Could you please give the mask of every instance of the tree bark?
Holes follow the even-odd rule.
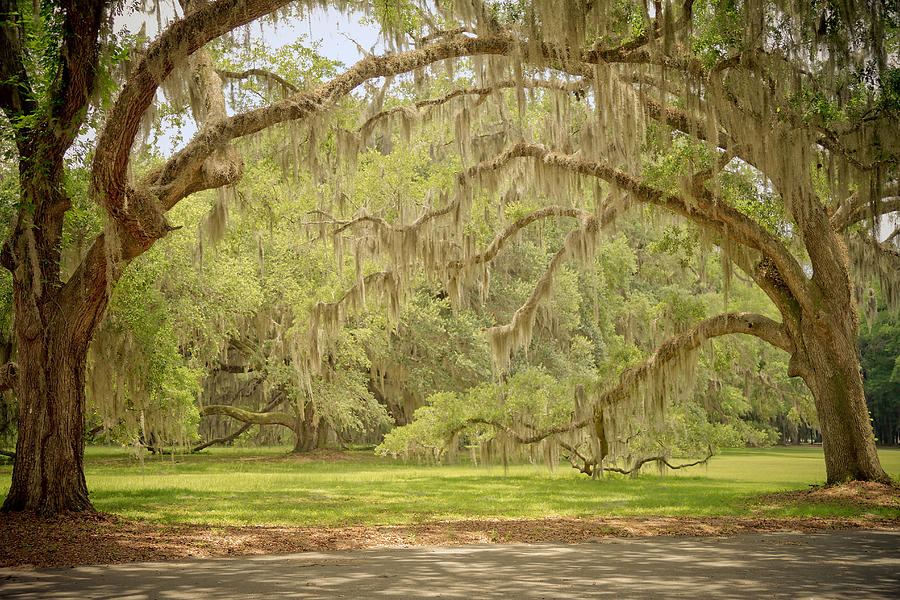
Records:
[[[57,311],[49,328],[33,339],[18,337],[18,384],[16,388],[19,404],[16,456],[10,490],[2,508],[3,512],[29,510],[42,514],[53,514],[63,511],[93,510],[88,494],[83,469],[85,396],[84,391],[86,358],[89,336],[73,335],[61,313]]]
[[[315,418],[314,409],[312,402],[306,402],[304,410],[297,412],[296,423],[294,430],[296,436],[295,443],[292,453],[300,453],[311,452],[317,448],[319,439],[318,432],[320,421]]]
[[[826,466],[827,484],[837,484],[852,480],[891,482],[880,463],[875,446],[874,434],[870,423],[856,351],[857,321],[851,313],[832,319],[823,328],[814,324],[801,327],[806,366],[801,375],[813,394],[820,425]]]

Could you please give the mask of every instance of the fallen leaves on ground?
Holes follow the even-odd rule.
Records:
[[[867,515],[855,518],[652,517],[643,518],[623,517],[516,519],[474,519],[393,526],[352,526],[336,528],[308,527],[248,527],[181,524],[169,525],[132,520],[105,513],[74,513],[45,520],[29,513],[11,513],[0,516],[0,566],[19,569],[160,560],[372,548],[493,543],[576,543],[596,541],[602,538],[668,535],[691,536],[719,536],[746,533],[787,531],[810,532],[837,529],[900,529],[900,520]],[[879,484],[855,482],[844,486],[765,495],[762,499],[767,503],[849,502],[868,506],[900,507],[900,490]]]
[[[842,485],[834,486],[813,486],[805,490],[782,492],[763,495],[759,498],[760,502],[772,506],[796,504],[846,504],[861,507],[872,508],[877,507],[900,508],[900,488],[882,483],[872,482],[853,481]]]

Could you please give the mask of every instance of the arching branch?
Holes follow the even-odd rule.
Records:
[[[297,417],[288,413],[274,412],[253,412],[229,405],[208,405],[201,408],[200,412],[200,416],[218,415],[223,415],[231,417],[239,421],[250,424],[269,425],[281,425],[289,428],[293,430],[296,424]]]
[[[733,334],[742,334],[755,336],[791,354],[795,353],[795,345],[783,325],[764,316],[752,313],[741,312],[718,315],[700,322],[684,333],[673,336],[657,348],[652,355],[636,366],[622,373],[616,386],[600,394],[597,400],[599,404],[614,404],[627,398],[636,385],[645,380],[657,370],[681,356],[699,347],[704,341],[716,337]]]
[[[537,144],[519,143],[512,146],[505,154],[538,159],[549,165],[580,174],[599,178],[629,193],[631,199],[665,208],[684,217],[732,242],[760,251],[776,264],[791,292],[804,307],[812,309],[813,303],[809,291],[807,278],[798,262],[777,238],[756,222],[703,188],[694,190],[694,199],[688,201],[676,195],[660,191],[644,183],[636,177],[603,163],[584,160],[576,156],[552,152],[544,146]]]
[[[630,469],[626,469],[618,467],[602,467],[603,471],[612,472],[628,475],[636,473],[647,463],[656,462],[674,470],[682,469],[707,463],[714,454],[710,445],[705,457],[692,462],[675,464],[671,463],[666,455],[661,455],[642,457],[635,460]],[[594,476],[598,467],[597,462],[584,455],[575,447],[561,440],[557,442],[561,447],[569,452],[568,459],[572,467],[589,476]],[[583,462],[580,466],[574,458],[573,455]]]
[[[526,78],[520,83],[511,80],[501,81],[489,86],[477,88],[460,88],[446,94],[439,98],[420,100],[411,105],[397,106],[377,113],[368,118],[355,132],[359,133],[369,131],[379,121],[397,114],[410,111],[436,107],[447,103],[456,98],[467,96],[479,96],[480,99],[504,89],[512,89],[520,86],[524,88],[544,89],[574,93],[581,92],[586,89],[586,79],[570,82],[563,81],[541,80]]]
[[[894,212],[900,212],[900,195],[892,195],[880,199],[874,202],[853,198],[838,209],[830,219],[836,232],[842,232],[854,225],[876,217]]]
[[[457,270],[491,261],[496,256],[506,243],[520,231],[532,223],[541,219],[553,217],[571,217],[583,222],[593,219],[594,215],[583,209],[553,205],[535,210],[519,218],[506,226],[503,231],[499,232],[485,249],[478,254],[466,260],[453,261],[447,265],[448,269]]]
[[[213,129],[199,132],[187,146],[170,158],[164,166],[151,173],[143,182],[160,198],[161,205],[166,211],[188,194],[205,189],[203,181],[196,176],[198,166],[214,149],[235,138],[251,135],[269,127],[286,122],[306,119],[323,113],[358,86],[368,80],[409,72],[441,60],[477,54],[503,54],[509,52],[515,42],[508,34],[487,37],[473,38],[462,36],[440,41],[429,46],[394,55],[365,57],[342,74],[323,84],[261,108],[232,116]]]
[[[617,385],[600,394],[594,404],[610,405],[626,400],[637,384],[646,379],[658,369],[680,356],[697,348],[706,340],[724,335],[737,334],[752,335],[786,351],[791,355],[794,351],[794,344],[782,325],[764,316],[751,313],[728,313],[707,319],[699,323],[685,333],[674,336],[659,346],[653,354],[641,363],[621,374]],[[490,425],[502,430],[514,440],[520,443],[534,443],[558,433],[563,433],[583,428],[593,423],[594,416],[590,415],[582,419],[536,432],[527,437],[522,436],[502,424],[495,421],[471,418],[470,423],[480,423]]]
[[[243,422],[245,423],[231,434],[203,442],[192,447],[190,452],[198,452],[213,445],[222,444],[232,441],[250,429],[255,424],[252,422]],[[262,409],[261,413],[269,413],[288,398],[283,394],[278,394],[276,398],[271,401]]]
[[[591,215],[583,216],[579,227],[568,233],[561,247],[553,257],[524,304],[516,310],[511,321],[506,324],[489,328],[487,332],[493,357],[498,367],[502,370],[507,366],[511,353],[520,348],[527,346],[531,341],[533,325],[538,307],[549,295],[555,273],[564,260],[572,254],[591,255],[596,242],[596,235],[599,230],[599,222]]]
[[[292,93],[297,93],[301,90],[297,86],[277,74],[267,70],[258,68],[253,68],[238,72],[221,69],[216,69],[216,73],[223,81],[227,79],[232,80],[244,80],[252,77],[269,82],[275,82],[285,90]]]
[[[466,420],[465,425],[474,425],[479,424],[488,425],[498,430],[502,431],[511,439],[517,443],[525,445],[537,443],[553,435],[571,432],[580,429],[593,422],[593,415],[584,419],[545,429],[528,436],[523,436],[514,430],[495,420],[479,418],[471,418]],[[459,433],[461,429],[454,433]]]
[[[160,82],[171,72],[177,61],[184,59],[210,41],[241,25],[248,23],[286,4],[290,0],[217,0],[201,6],[183,18],[174,22],[151,44],[128,78],[108,115],[106,124],[97,141],[97,151],[92,168],[91,181],[98,201],[116,221],[122,223],[127,230],[135,228],[129,224],[135,219],[128,214],[132,211],[124,205],[126,191],[124,179],[120,176],[126,169],[131,149],[140,126],[141,117],[153,101]],[[203,160],[216,148],[210,148]]]

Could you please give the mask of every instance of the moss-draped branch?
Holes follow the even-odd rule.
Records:
[[[296,426],[297,416],[286,413],[278,412],[254,412],[228,405],[208,405],[201,408],[200,412],[200,416],[220,415],[228,416],[245,423],[264,425],[281,425],[292,429]]]

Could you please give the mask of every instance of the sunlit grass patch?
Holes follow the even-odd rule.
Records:
[[[820,502],[769,503],[759,500],[761,494],[800,489],[825,481],[824,461],[820,447],[729,450],[713,458],[709,464],[660,475],[652,468],[636,479],[611,474],[601,481],[591,481],[561,465],[552,475],[543,465],[513,464],[506,472],[499,466],[405,464],[362,452],[349,453],[319,461],[285,455],[286,448],[240,449],[216,449],[203,454],[137,458],[124,449],[87,448],[86,475],[96,509],[159,523],[200,523],[216,525],[323,526],[402,524],[431,521],[482,518],[705,516],[800,516],[851,517],[865,514],[900,519],[897,507],[869,507],[836,501]],[[895,479],[900,479],[900,450],[882,450],[882,464]],[[0,467],[0,486],[8,488],[11,466]]]

